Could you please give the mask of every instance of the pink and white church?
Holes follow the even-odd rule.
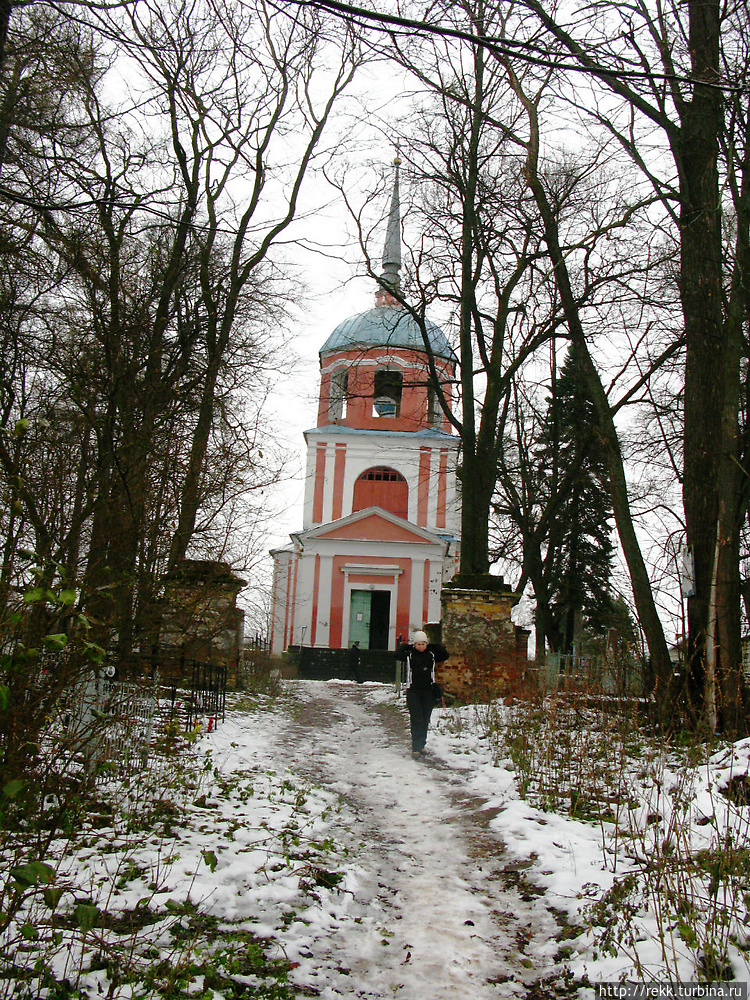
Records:
[[[398,160],[383,258],[383,271],[373,308],[339,323],[320,349],[320,388],[317,426],[304,434],[307,451],[306,479],[302,529],[291,534],[291,546],[273,550],[274,568],[271,616],[271,650],[276,655],[293,646],[333,649],[349,648],[356,640],[362,649],[394,650],[399,637],[441,618],[441,587],[457,572],[460,522],[455,475],[459,443],[434,389],[436,376],[450,407],[457,359],[443,331],[427,323],[428,352],[420,325],[389,291],[398,288],[401,257]]]

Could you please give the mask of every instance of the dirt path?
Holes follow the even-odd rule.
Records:
[[[342,835],[347,839],[361,870],[357,896],[348,903],[348,917],[363,933],[321,935],[313,947],[320,985],[311,984],[310,993],[323,997],[400,998],[411,1000],[479,1000],[501,997],[560,996],[553,971],[557,927],[554,918],[523,878],[523,865],[510,864],[482,802],[466,792],[462,773],[435,759],[413,760],[408,750],[405,712],[396,705],[372,703],[365,688],[350,684],[299,682],[293,687],[300,700],[300,712],[279,731],[273,753],[311,781],[336,790],[346,801],[355,820]]]

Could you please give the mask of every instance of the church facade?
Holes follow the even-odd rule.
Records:
[[[302,529],[292,534],[290,546],[272,551],[274,570],[271,616],[271,649],[277,654],[292,646],[341,649],[358,640],[361,649],[395,649],[398,637],[441,617],[440,596],[442,587],[457,571],[460,520],[456,484],[456,467],[459,445],[439,395],[450,405],[457,359],[442,330],[431,324],[421,325],[388,291],[397,288],[401,261],[397,166],[381,279],[374,308],[341,322],[320,349],[320,388],[317,426],[304,434],[308,454]]]

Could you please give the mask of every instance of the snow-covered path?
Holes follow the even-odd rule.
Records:
[[[675,910],[648,908],[636,880],[649,877],[640,853],[656,840],[661,851],[669,804],[690,826],[688,842],[705,853],[736,843],[732,871],[745,872],[749,821],[747,803],[734,804],[725,792],[730,781],[750,775],[750,739],[715,752],[706,768],[675,770],[658,746],[653,757],[639,751],[625,777],[626,822],[644,821],[644,832],[605,818],[588,822],[519,792],[517,758],[510,753],[510,725],[481,705],[439,711],[428,739],[428,759],[411,759],[406,708],[389,685],[295,681],[280,697],[233,695],[225,720],[158,754],[135,781],[110,780],[73,837],[59,836],[44,855],[55,867],[57,901],[32,890],[1,943],[5,960],[31,978],[40,971],[82,996],[126,1000],[200,996],[220,1000],[243,997],[402,1000],[595,1000],[593,984],[637,979],[694,981],[705,948],[729,927],[728,960],[740,983],[748,979],[745,881],[728,882],[714,937],[670,938]],[[717,900],[691,864],[687,891]],[[649,760],[656,776],[646,784]],[[714,934],[705,919],[698,931]]]
[[[505,857],[502,842],[487,822],[498,810],[489,811],[466,789],[464,773],[435,757],[415,761],[410,755],[405,710],[370,687],[342,683],[299,682],[293,686],[300,708],[287,716],[279,716],[262,749],[265,765],[278,771],[286,769],[339,794],[346,805],[335,833],[337,841],[344,839],[354,861],[355,878],[329,926],[304,927],[305,951],[296,954],[300,964],[292,978],[317,997],[402,998],[409,1000],[483,1000],[500,997],[555,995],[551,984],[540,990],[539,981],[552,970],[557,926],[541,900],[525,888],[518,865]],[[294,925],[288,929],[285,945],[294,954]],[[235,732],[232,741],[241,753],[242,734]],[[241,728],[241,716],[231,722]]]

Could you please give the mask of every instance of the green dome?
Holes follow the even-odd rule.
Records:
[[[377,306],[365,312],[346,319],[336,327],[320,350],[320,356],[355,348],[393,347],[424,351],[424,343],[420,327],[408,311],[398,306]],[[443,331],[427,320],[427,335],[434,355],[456,362],[456,356]]]

